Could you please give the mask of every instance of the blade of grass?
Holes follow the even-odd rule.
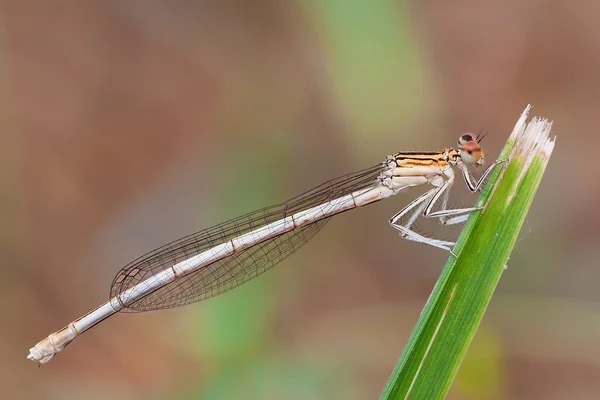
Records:
[[[483,210],[472,213],[453,250],[458,257],[450,256],[379,399],[443,399],[446,395],[503,272],[554,147],[554,139],[549,138],[552,123],[544,119],[534,118],[529,124],[525,122],[532,106],[528,106],[520,117],[499,158],[510,160],[504,169],[498,167],[490,177],[477,202],[477,206],[486,206]]]

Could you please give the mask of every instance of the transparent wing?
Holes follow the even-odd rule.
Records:
[[[306,243],[326,225],[328,218],[270,239],[254,246],[241,253],[237,253],[208,265],[189,275],[157,290],[126,308],[124,312],[136,312],[176,307],[188,304],[212,297],[241,285],[271,268],[297,250]]]
[[[262,226],[277,221],[295,213],[318,205],[347,194],[373,185],[384,167],[381,163],[374,167],[337,178],[323,184],[284,203],[258,210],[177,240],[148,253],[131,262],[118,272],[111,286],[110,297],[115,297],[139,283],[182,261]],[[263,241],[239,253],[236,253],[207,265],[164,286],[122,309],[122,312],[138,312],[182,306],[215,296],[242,284],[271,268],[297,250],[315,235],[330,219],[326,218],[300,228]]]

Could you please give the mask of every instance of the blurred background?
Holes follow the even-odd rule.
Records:
[[[276,268],[240,288],[205,302],[167,311],[117,315],[82,336],[63,353],[41,368],[25,359],[30,346],[106,300],[114,274],[128,261],[169,241],[261,207],[280,202],[336,176],[377,164],[388,154],[404,150],[436,150],[453,145],[461,132],[489,132],[483,143],[489,161],[494,160],[525,105],[534,104],[533,114],[554,120],[557,147],[505,273],[451,391],[450,399],[596,399],[600,397],[600,229],[598,164],[594,159],[600,140],[595,119],[600,107],[600,3],[542,0],[423,2],[274,1],[15,1],[2,1],[0,39],[0,214],[1,322],[0,397],[8,399],[372,399],[378,397],[449,254],[399,237],[386,221],[422,190],[409,191],[383,202],[336,217],[312,242]],[[474,201],[459,184],[454,201],[468,204]],[[431,227],[441,236],[454,237],[459,232]]]

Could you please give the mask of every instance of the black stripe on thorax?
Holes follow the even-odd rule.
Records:
[[[395,159],[400,160],[408,160],[412,159],[417,160],[423,160],[436,161],[445,160],[444,154],[437,152],[401,152],[394,155]]]
[[[399,156],[408,155],[406,156],[415,155],[429,155],[427,156],[440,155],[441,157],[442,153],[440,152],[423,152],[416,151],[412,152],[399,152],[394,155]]]

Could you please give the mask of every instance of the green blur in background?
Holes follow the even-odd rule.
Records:
[[[594,120],[600,105],[598,4],[590,2],[574,8],[566,2],[420,2],[280,1],[168,2],[138,0],[117,2],[3,2],[1,32],[2,124],[0,152],[0,248],[2,272],[0,398],[27,399],[365,399],[378,398],[447,257],[445,252],[401,239],[386,221],[420,192],[421,188],[335,218],[313,241],[269,272],[235,290],[204,302],[173,310],[114,316],[84,335],[41,369],[26,360],[27,350],[45,336],[106,301],[114,274],[131,259],[174,239],[253,210],[285,200],[334,177],[379,163],[389,153],[406,150],[437,150],[454,145],[460,133],[484,130],[487,162],[494,160],[524,105],[534,103],[532,114],[554,119],[558,145],[502,280],[451,390],[451,399],[597,399],[600,395],[600,294],[599,290],[600,188],[593,151],[600,143]],[[455,238],[457,231],[423,223],[421,230]],[[460,187],[452,195],[458,205],[476,201]]]

